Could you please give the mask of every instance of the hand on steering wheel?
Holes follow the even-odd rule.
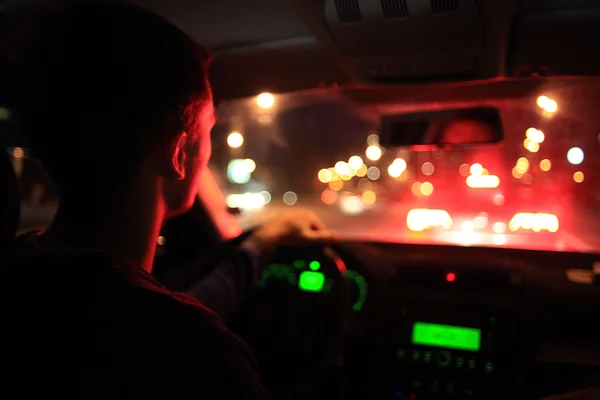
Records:
[[[326,228],[324,224],[314,212],[304,209],[291,209],[279,213],[274,217],[255,229],[244,241],[243,245],[256,253],[263,255],[272,251],[277,247],[316,244],[328,244],[335,240],[337,236],[335,232]]]

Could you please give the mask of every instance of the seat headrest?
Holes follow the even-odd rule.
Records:
[[[17,232],[20,218],[20,199],[18,181],[14,171],[11,159],[4,146],[0,145],[0,255],[9,247]]]

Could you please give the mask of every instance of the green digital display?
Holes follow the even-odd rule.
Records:
[[[320,292],[323,290],[325,282],[325,275],[319,272],[307,271],[303,271],[300,275],[298,286],[301,290],[313,292]]]
[[[267,268],[263,269],[257,282],[257,288],[267,288],[270,284],[283,283],[287,283],[305,292],[320,293],[330,293],[334,285],[334,280],[322,272],[323,266],[320,261],[316,260],[309,261],[301,259],[295,259],[294,261],[285,264],[277,263],[270,264]],[[365,278],[357,272],[346,269],[343,274],[344,278],[353,284],[352,290],[353,300],[352,309],[357,312],[362,310],[365,305],[368,291],[368,286]]]
[[[413,344],[472,351],[479,351],[481,342],[481,330],[473,328],[437,324],[421,322],[415,322],[413,326],[412,339]]]

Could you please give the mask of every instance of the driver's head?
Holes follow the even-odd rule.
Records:
[[[440,142],[444,144],[462,145],[469,144],[479,144],[491,142],[494,140],[494,133],[492,128],[487,124],[485,122],[474,119],[457,118],[451,121],[443,128]]]
[[[208,54],[179,29],[154,14],[131,5],[95,3],[72,6],[52,16],[28,49],[23,66],[22,115],[24,130],[45,167],[55,182],[63,201],[116,200],[129,190],[139,190],[140,182],[155,189],[152,194],[164,202],[167,213],[174,214],[187,210],[192,205],[199,183],[199,177],[210,156],[210,131],[214,123],[214,111],[211,91],[207,78]]]

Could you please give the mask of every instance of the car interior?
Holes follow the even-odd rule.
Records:
[[[211,260],[244,240],[253,228],[275,213],[293,207],[310,208],[341,236],[334,245],[279,248],[262,269],[256,288],[228,327],[248,343],[259,363],[263,383],[275,399],[547,399],[600,386],[600,184],[600,43],[600,2],[596,0],[228,0],[208,2],[132,0],[171,21],[213,54],[210,77],[217,104],[218,121],[212,133],[213,155],[193,211],[169,221],[158,239],[154,275],[171,290],[185,291],[211,270]],[[22,46],[35,29],[38,14],[30,12],[29,2],[0,0],[0,140],[3,144],[1,182],[2,245],[18,234],[48,226],[56,206],[56,193],[20,130],[15,84]]]

